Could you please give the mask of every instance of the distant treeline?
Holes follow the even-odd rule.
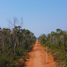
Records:
[[[58,67],[66,67],[67,65],[67,31],[63,31],[60,29],[56,29],[56,32],[52,31],[51,33],[46,36],[47,35],[43,34],[41,36],[40,35],[38,39],[40,43],[46,47],[48,47],[48,52],[52,52],[50,53],[52,54],[54,59],[57,63],[56,62],[57,66]],[[50,50],[49,51],[49,49],[50,49]]]

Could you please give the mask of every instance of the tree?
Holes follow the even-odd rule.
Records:
[[[42,43],[40,44],[44,44],[45,43],[47,39],[45,34],[43,34],[37,39]]]
[[[9,19],[9,23],[12,25],[13,29],[13,34],[14,46],[14,53],[15,55],[15,50],[17,42],[17,31],[20,31],[21,26],[22,28],[22,24],[23,22],[21,17],[21,20],[20,25],[18,20],[15,16],[13,22],[13,24]],[[19,24],[18,26],[17,28],[17,24]]]

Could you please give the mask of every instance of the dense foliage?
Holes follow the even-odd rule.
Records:
[[[24,65],[25,58],[29,55],[27,54],[32,48],[33,46],[31,45],[35,42],[36,38],[33,33],[26,29],[21,29],[21,27],[20,26],[16,26],[11,30],[7,28],[2,28],[4,29],[0,28],[0,67],[22,67],[20,66]]]
[[[53,32],[53,31],[49,34],[47,36],[44,34],[40,36],[39,35],[38,41],[39,39],[40,43],[46,47],[48,47],[48,49],[51,49],[47,51],[50,52],[50,50],[52,54],[54,58],[54,59],[57,63],[57,66],[60,67],[67,67],[67,31],[63,31],[60,29],[56,29],[56,32]]]

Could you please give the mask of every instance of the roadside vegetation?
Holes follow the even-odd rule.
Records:
[[[5,28],[0,28],[0,67],[20,67],[24,66],[24,62],[26,61],[26,58],[28,58],[28,52],[32,49],[34,42],[35,44],[36,38],[32,32],[26,29],[22,29],[21,27],[23,26],[19,25],[16,25],[18,21],[17,22],[17,18],[14,18],[13,22],[14,20],[13,25],[12,24],[12,22],[9,23],[14,27],[11,28],[13,29]]]
[[[38,39],[41,44],[42,45],[46,47],[48,47],[48,51],[51,55],[52,54],[53,57],[55,62],[56,62],[57,67],[67,67],[67,31],[63,31],[60,29],[56,29],[56,32],[52,31],[51,33],[46,36],[47,35],[43,34],[41,36],[40,35]]]

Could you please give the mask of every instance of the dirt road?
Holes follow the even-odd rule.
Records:
[[[25,67],[56,67],[55,62],[54,62],[52,57],[46,53],[46,51],[44,49],[40,44],[37,39],[36,41],[32,51],[29,53],[30,57],[29,60],[28,58],[25,64]],[[46,58],[46,54],[47,54],[47,60]],[[47,62],[46,64],[46,59],[47,61]]]

